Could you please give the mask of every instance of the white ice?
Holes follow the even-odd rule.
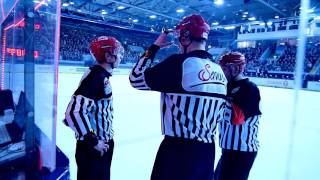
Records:
[[[267,87],[259,87],[262,95],[261,108],[263,114],[261,119],[259,135],[261,146],[249,177],[250,180],[283,180],[287,179],[294,180],[313,180],[320,179],[320,157],[319,153],[320,145],[320,126],[318,125],[320,108],[319,104],[320,100],[320,92],[300,91],[299,96],[297,123],[293,127],[292,123],[293,103],[293,90]],[[150,175],[157,150],[162,138],[160,120],[160,109],[159,102],[160,94],[156,92],[139,91],[132,88],[129,83],[128,79],[128,75],[114,75],[111,80],[113,90],[115,115],[114,116],[115,145],[111,173],[111,180],[146,180],[150,179]],[[75,146],[75,141],[73,132],[61,123],[66,108],[72,94],[76,88],[82,75],[81,73],[75,73],[59,72],[58,103],[57,144],[70,159],[70,167],[71,179],[76,179]],[[294,131],[294,143],[290,147],[290,133]],[[218,160],[220,155],[220,148],[216,145],[217,150],[215,164]],[[292,159],[288,161],[289,151],[292,150]]]

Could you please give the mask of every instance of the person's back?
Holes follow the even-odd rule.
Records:
[[[213,168],[215,153],[214,138],[217,120],[223,116],[222,111],[225,105],[226,87],[227,81],[220,66],[212,61],[212,57],[209,53],[205,51],[205,41],[208,37],[209,27],[201,16],[193,15],[185,18],[177,27],[179,35],[180,47],[182,54],[176,54],[169,57],[153,67],[149,67],[150,60],[152,60],[159,48],[168,45],[166,41],[167,33],[161,34],[154,44],[145,53],[135,66],[130,75],[130,82],[133,87],[142,90],[152,90],[161,92],[161,109],[162,133],[166,136],[160,146],[155,162],[151,178],[153,180],[164,179],[168,180],[172,179],[197,180],[195,179],[212,180],[213,176]]]

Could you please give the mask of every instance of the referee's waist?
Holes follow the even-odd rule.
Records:
[[[99,139],[97,140],[101,140],[107,143],[112,142],[114,142],[113,138],[111,139]],[[78,139],[77,142],[77,143],[82,144],[88,144],[88,141]]]
[[[205,143],[204,141],[198,140],[194,138],[194,139],[185,138],[181,137],[177,137],[166,135],[164,137],[165,140],[175,142],[187,143],[194,144],[212,144],[210,143]],[[215,141],[211,142],[214,143],[214,142]]]
[[[108,142],[114,139],[112,138],[114,137],[104,138],[98,137],[98,140],[100,140]],[[82,138],[76,138],[77,141],[81,142],[85,142],[85,141],[84,137],[80,137]]]

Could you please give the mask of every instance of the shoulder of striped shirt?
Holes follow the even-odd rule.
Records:
[[[73,95],[72,97],[78,98],[76,97],[82,98],[89,101],[94,101],[96,102],[97,101],[97,102],[105,100],[109,100],[109,101],[113,99],[112,94],[113,93],[111,93],[107,95],[107,97],[96,100],[96,101],[95,100],[84,96],[80,94],[78,95]]]
[[[210,93],[194,92],[189,92],[189,93],[184,92],[182,93],[162,93],[169,96],[171,95],[176,96],[177,96],[195,97],[196,98],[202,97],[205,98],[220,99],[224,99],[224,100],[226,99],[226,95],[214,93]]]
[[[93,99],[86,97],[80,94],[76,95],[72,95],[72,99],[73,97],[78,98],[78,97],[81,98],[88,100],[95,101]]]

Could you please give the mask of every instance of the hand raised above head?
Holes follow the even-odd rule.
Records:
[[[168,47],[172,45],[173,44],[175,43],[173,42],[168,42],[167,39],[168,41],[167,34],[169,33],[164,32],[162,33],[161,33],[154,43],[156,45],[160,47],[161,48]]]

